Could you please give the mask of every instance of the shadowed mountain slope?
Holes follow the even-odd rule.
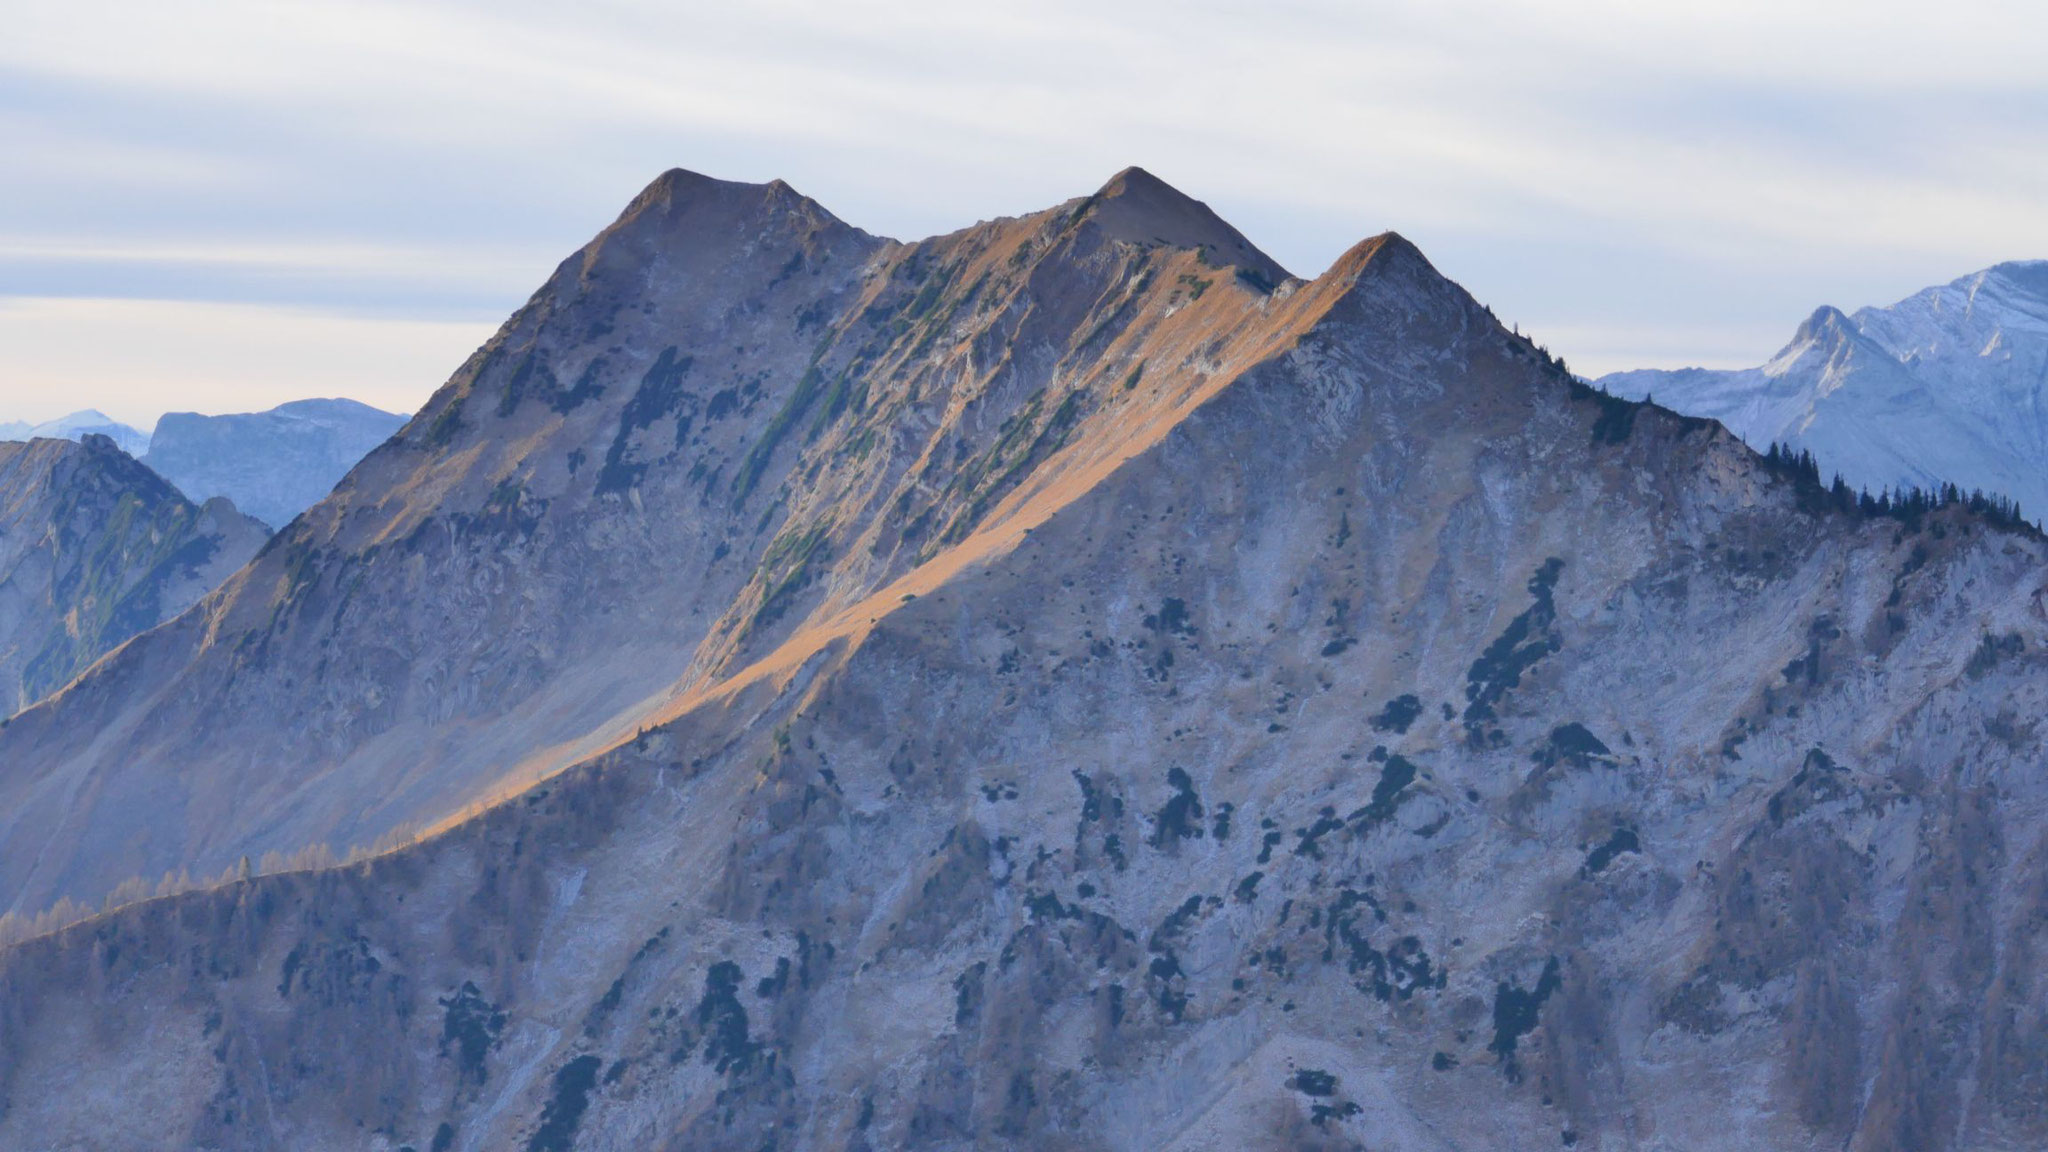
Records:
[[[792,414],[714,451],[676,416],[609,416],[625,507],[679,507],[659,484],[675,473],[730,554],[758,548],[726,575],[705,545],[674,561],[674,585],[721,584],[684,671],[607,747],[523,794],[383,857],[135,905],[0,953],[0,1064],[0,1141],[106,1146],[482,1148],[2018,1148],[2042,1144],[2048,781],[2041,776],[2048,544],[1944,508],[1909,523],[1830,511],[1716,425],[1587,392],[1391,235],[1364,243],[1316,281],[1247,286],[1191,251],[1090,236],[1086,203],[905,248],[834,232],[865,261],[839,290],[866,327],[825,326],[791,367],[814,383],[763,394],[759,410]],[[405,494],[495,489],[468,462],[516,457],[536,467],[505,515],[562,497],[511,433],[541,436],[582,370],[532,369],[519,399],[476,383],[518,376],[524,316],[354,480],[419,455]],[[768,559],[789,531],[818,535],[814,575]],[[347,487],[304,522],[351,524]],[[840,375],[881,385],[833,413]],[[1002,296],[998,268],[1037,286]]]
[[[105,436],[86,433],[78,443],[60,438],[0,443],[0,718],[57,689],[122,642],[185,610],[255,554],[268,532],[223,500],[195,506]]]

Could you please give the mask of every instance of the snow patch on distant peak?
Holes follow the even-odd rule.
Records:
[[[88,434],[99,434],[108,437],[123,451],[138,457],[147,449],[149,437],[146,433],[117,421],[95,409],[84,409],[56,419],[32,425],[19,421],[0,424],[0,440],[64,439],[78,441]]]
[[[1922,290],[1889,306],[1861,308],[1851,316],[1829,306],[1816,310],[1772,359],[1755,370],[1685,372],[1636,371],[1604,377],[1601,383],[1622,396],[1650,394],[1679,411],[1720,419],[1754,447],[1780,441],[1813,451],[1827,471],[1840,471],[1852,484],[1874,489],[1944,482],[2009,496],[2031,511],[2048,507],[2048,263],[2048,261],[2013,261]]]

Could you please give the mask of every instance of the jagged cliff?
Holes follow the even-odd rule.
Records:
[[[268,533],[225,501],[193,505],[103,435],[86,434],[80,442],[52,438],[0,443],[0,718],[59,688],[109,650],[186,609],[250,558]]]
[[[332,639],[296,691],[348,702],[362,667],[341,654],[370,582],[409,572],[429,606],[383,606],[388,732],[427,705],[472,744],[570,701],[484,660],[423,647],[430,622],[522,624],[533,662],[572,668],[584,641],[545,628],[570,603],[640,703],[535,761],[573,765],[517,797],[377,859],[134,905],[0,955],[0,1146],[253,1148],[2023,1148],[2048,1140],[2048,1013],[2036,975],[2048,932],[2040,729],[2048,544],[1945,508],[1910,523],[1838,512],[1713,424],[1587,392],[1391,235],[1363,243],[1312,283],[1288,278],[1192,202],[1133,172],[1086,201],[913,246],[868,239],[787,192],[668,176],[553,281],[408,428],[220,597],[8,728],[0,753],[66,748],[66,708],[106,708],[121,684],[195,677],[184,633],[234,635],[256,602],[280,621],[241,649],[289,653],[301,629]],[[242,788],[309,795],[318,746],[271,781],[223,769]],[[422,775],[465,764],[447,735],[408,749]],[[390,784],[343,757],[324,772]]]

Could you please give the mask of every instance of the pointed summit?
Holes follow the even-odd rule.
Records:
[[[596,237],[586,249],[586,259],[628,238],[666,248],[682,245],[727,246],[737,242],[745,246],[769,231],[793,241],[818,234],[853,236],[871,239],[780,179],[761,184],[722,180],[674,167],[658,176],[630,202],[615,222]]]
[[[1389,312],[1414,316],[1425,314],[1445,323],[1491,327],[1495,322],[1467,292],[1438,271],[1417,247],[1398,233],[1389,231],[1362,240],[1341,255],[1308,289],[1311,298],[1324,298],[1333,315],[1357,316]]]
[[[1797,334],[1797,338],[1813,338],[1824,332],[1841,329],[1849,325],[1849,318],[1836,307],[1829,305],[1821,305],[1801,325]]]
[[[1804,349],[1818,345],[1836,346],[1858,335],[1855,325],[1848,316],[1833,306],[1823,305],[1815,310],[1797,329],[1792,339],[1775,359],[1782,359],[1789,355],[1795,355]]]
[[[1201,201],[1193,199],[1142,168],[1133,166],[1120,171],[1080,206],[1076,213],[1113,238],[1139,244],[1162,244],[1205,251],[1212,263],[1240,268],[1275,286],[1291,275]]]
[[[1391,274],[1412,275],[1423,273],[1434,279],[1442,278],[1420,249],[1397,232],[1389,231],[1361,240],[1336,260],[1324,277],[1342,281],[1355,281],[1369,276],[1384,277]]]
[[[147,447],[149,437],[141,431],[118,422],[95,409],[86,409],[24,429],[19,429],[19,438],[30,439],[40,438],[77,440],[86,433],[101,433],[111,438],[123,451],[139,456]]]
[[[779,178],[763,184],[724,180],[681,168],[671,168],[658,176],[631,201],[621,215],[621,221],[653,211],[672,216],[685,212],[723,206],[752,205],[766,208],[816,206]]]
[[[1801,364],[1824,365],[1870,352],[1881,360],[1886,358],[1881,351],[1874,348],[1854,320],[1833,306],[1822,305],[1800,324],[1793,337],[1762,369],[1766,375],[1782,378],[1801,374]]]

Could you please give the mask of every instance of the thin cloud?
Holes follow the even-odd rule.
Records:
[[[1217,207],[1290,268],[1312,275],[1360,237],[1392,227],[1408,234],[1504,316],[1558,332],[1563,353],[1584,332],[1693,331],[1768,352],[1811,306],[1885,300],[1999,260],[2048,253],[2048,87],[2038,63],[2048,10],[2009,2],[1951,4],[1937,21],[1909,4],[1737,0],[1703,7],[1572,0],[1559,2],[1205,3],[769,3],[306,2],[77,0],[14,14],[0,49],[0,237],[0,293],[165,296],[362,310],[375,292],[421,315],[497,320],[660,169],[677,164],[740,180],[784,177],[855,225],[908,240],[1084,194],[1125,163],[1142,163]],[[1667,341],[1598,340],[1620,356]],[[38,387],[0,352],[13,392]],[[1721,359],[1707,347],[1660,362]]]
[[[392,411],[411,412],[490,334],[493,324],[474,322],[441,322],[341,316],[297,308],[174,301],[0,297],[0,348],[6,349],[0,387],[17,419],[43,420],[89,405],[146,430],[166,410],[220,412],[258,410],[308,396],[348,396]]]

